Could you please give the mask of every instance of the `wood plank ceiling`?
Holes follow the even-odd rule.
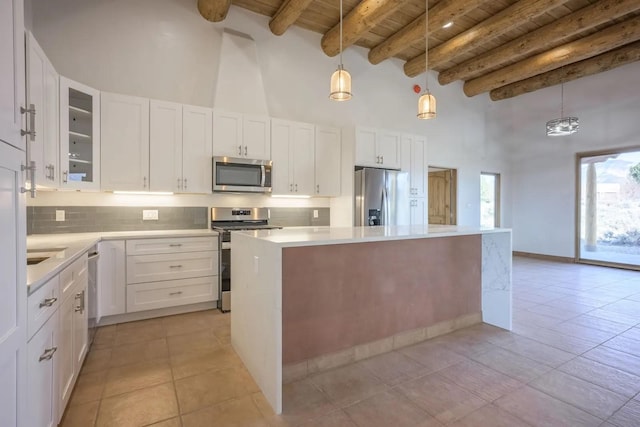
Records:
[[[464,91],[467,97],[489,92],[492,100],[500,100],[608,70],[640,59],[640,0],[429,0],[429,68],[439,73],[440,85],[459,80],[464,81]],[[343,0],[344,17],[343,28],[344,49],[353,44],[369,49],[369,59],[373,66],[391,57],[405,61],[404,73],[411,78],[425,71],[425,0]],[[223,21],[231,4],[270,17],[270,27],[274,34],[282,35],[291,24],[322,34],[321,48],[328,56],[335,56],[338,52],[339,0],[198,0],[198,8],[203,17],[212,21]],[[442,27],[449,22],[454,23],[449,28]]]

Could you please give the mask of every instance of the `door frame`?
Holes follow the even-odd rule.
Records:
[[[575,255],[574,259],[576,263],[601,266],[610,267],[640,271],[640,265],[628,264],[594,260],[581,258],[581,246],[580,242],[581,228],[581,200],[582,196],[581,187],[581,160],[586,157],[592,157],[611,154],[621,154],[629,152],[640,151],[640,145],[635,145],[619,148],[611,148],[582,152],[577,152],[575,156],[575,218],[574,239]]]
[[[457,168],[431,165],[427,165],[427,198],[429,193],[428,188],[428,181],[429,173],[432,172],[449,171],[450,175],[449,185],[450,195],[450,202],[449,223],[445,225],[457,225],[458,221],[457,198],[458,193],[457,189],[458,185],[457,172]],[[427,223],[429,223],[428,218],[428,205],[427,208]],[[436,170],[430,170],[432,169],[438,169]]]

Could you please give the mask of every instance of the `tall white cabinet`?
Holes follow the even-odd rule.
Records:
[[[273,119],[271,124],[272,130],[272,159],[273,163],[272,192],[277,195],[309,195],[315,193],[314,184],[315,142],[315,128],[313,124],[295,122],[277,119]]]
[[[148,191],[150,183],[149,174],[149,99],[102,92],[101,97],[101,186],[102,190]]]
[[[412,135],[406,134],[402,136],[402,170],[409,173],[409,189],[411,225],[422,225],[428,223],[427,212],[427,186],[428,168],[426,162],[426,137],[419,135]]]
[[[57,187],[59,183],[59,126],[60,122],[58,114],[59,108],[59,75],[31,33],[26,33],[27,104],[32,105],[35,110],[34,120],[35,134],[29,141],[29,152],[30,160],[36,161],[36,180],[37,186],[50,187]]]
[[[21,167],[25,157],[25,138],[20,136],[23,119],[19,109],[24,106],[24,21],[22,0],[0,0],[0,237],[2,241],[0,248],[0,268],[2,280],[0,284],[0,299],[2,303],[2,313],[0,317],[0,412],[3,426],[27,425],[25,406],[27,401],[26,352],[27,327],[26,322],[27,300],[25,283],[26,279],[26,228],[25,197],[20,192],[23,182]]]
[[[183,105],[182,149],[182,186],[181,191],[191,193],[210,193],[212,189],[212,109],[188,105]]]
[[[150,190],[158,192],[180,192],[183,187],[182,183],[183,159],[182,155],[183,147],[183,108],[182,104],[170,102],[150,100],[150,158],[149,162],[150,168]]]
[[[320,126],[316,126],[315,133],[315,196],[339,196],[341,183],[341,136],[340,129],[331,127]]]

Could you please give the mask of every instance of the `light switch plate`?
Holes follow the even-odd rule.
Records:
[[[56,212],[55,221],[61,222],[59,221],[64,221],[66,220],[65,215],[65,210],[57,210],[56,209],[55,214]]]
[[[143,210],[143,220],[157,220],[159,219],[158,214],[158,210]]]

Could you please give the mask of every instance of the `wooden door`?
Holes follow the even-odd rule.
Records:
[[[429,172],[428,177],[428,202],[429,224],[456,224],[453,200],[453,195],[452,170],[442,170],[440,171]]]

